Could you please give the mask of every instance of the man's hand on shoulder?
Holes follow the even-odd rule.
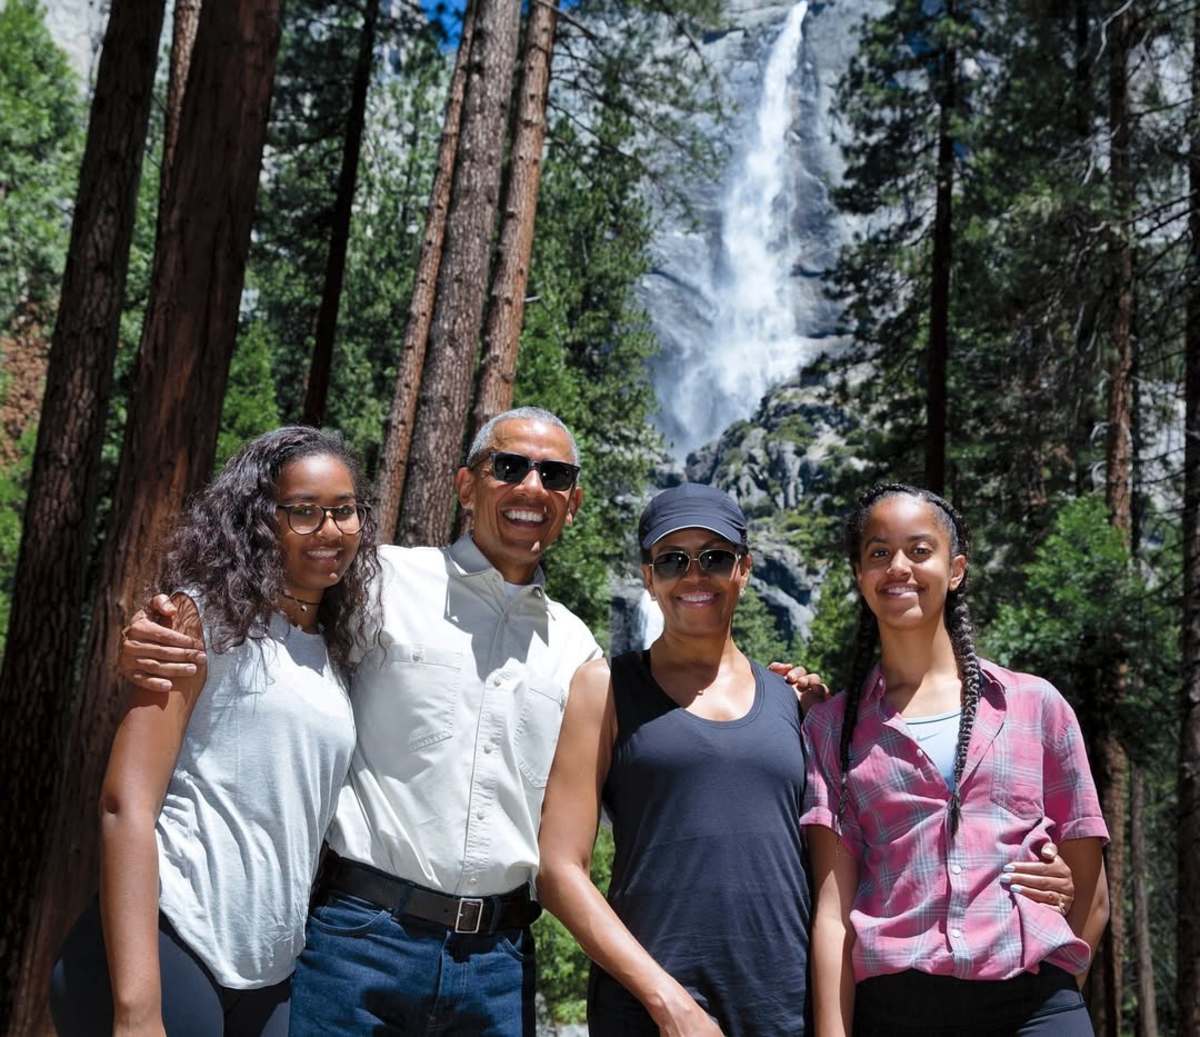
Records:
[[[118,660],[118,670],[121,676],[144,690],[162,693],[172,691],[174,679],[193,676],[206,661],[202,640],[179,629],[182,619],[180,609],[168,596],[159,594],[145,608],[137,612],[130,623],[123,629]]]
[[[819,674],[807,671],[805,667],[793,663],[773,662],[769,664],[770,671],[784,678],[793,688],[799,701],[802,712],[806,714],[815,705],[828,699],[831,693]]]

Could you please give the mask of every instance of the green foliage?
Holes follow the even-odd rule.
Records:
[[[266,168],[248,273],[247,307],[241,334],[260,336],[270,350],[278,416],[282,421],[297,421],[301,411],[325,269],[350,82],[363,17],[359,4],[329,0],[306,0],[289,8],[273,102]],[[403,331],[436,150],[448,66],[430,29],[409,27],[401,48],[378,48],[392,57],[386,78],[381,72],[370,90],[331,375],[327,423],[342,430],[353,447],[371,464],[382,441],[393,388],[398,347]],[[398,27],[385,20],[378,37],[385,41]]]
[[[17,305],[53,302],[69,239],[70,207],[81,154],[83,117],[79,86],[63,52],[54,43],[43,21],[42,6],[35,0],[10,0],[0,8],[0,326],[7,322]]]
[[[227,388],[223,403],[220,429],[214,466],[218,469],[243,445],[256,436],[278,426],[281,422],[276,401],[269,342],[261,325],[254,325],[239,339],[231,364]]]
[[[732,631],[734,642],[746,656],[765,665],[775,661],[800,662],[799,658],[793,658],[793,646],[780,635],[773,617],[759,593],[753,586],[748,584],[740,597],[733,619]]]
[[[578,614],[602,639],[608,623],[609,575],[632,552],[631,537],[636,524],[636,508],[649,468],[648,444],[655,442],[649,419],[654,400],[645,362],[655,345],[646,317],[634,299],[634,285],[647,268],[648,215],[640,194],[640,174],[635,164],[612,158],[632,130],[628,124],[607,114],[595,131],[606,148],[591,147],[567,126],[560,126],[545,161],[534,253],[513,403],[542,405],[560,415],[576,434],[582,458],[585,500],[574,525],[544,560],[550,593]]]
[[[1044,676],[1065,694],[1078,711],[1085,730],[1103,730],[1112,724],[1134,751],[1153,759],[1156,750],[1167,751],[1171,725],[1162,723],[1164,709],[1169,714],[1177,663],[1176,615],[1156,583],[1155,571],[1134,566],[1120,532],[1109,523],[1105,501],[1095,494],[1066,501],[1057,512],[1049,535],[1019,570],[1024,589],[1019,600],[1003,602],[984,639],[984,649],[1005,665]],[[1127,664],[1131,691],[1114,716],[1097,714],[1108,705],[1097,700],[1096,691],[1107,686],[1106,675]]]
[[[839,691],[851,664],[850,654],[853,643],[859,601],[849,564],[835,562],[827,571],[817,594],[815,613],[810,627],[807,641],[797,660],[810,670],[819,673],[831,689]]]
[[[537,949],[537,987],[545,1000],[550,1020],[556,1024],[582,1023],[586,1018],[586,993],[590,962],[561,922],[549,913],[544,913],[533,927]],[[614,849],[611,828],[603,823],[598,830],[591,863],[591,879],[602,893],[606,893],[610,882]]]
[[[36,423],[27,427],[18,444],[19,456],[14,464],[0,471],[0,655],[6,637],[12,587],[20,547],[22,514],[36,441]]]

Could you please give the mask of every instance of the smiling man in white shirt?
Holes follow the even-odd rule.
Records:
[[[556,745],[570,679],[579,665],[602,652],[583,622],[545,594],[539,560],[581,506],[577,449],[571,433],[554,414],[535,408],[520,408],[501,415],[481,431],[455,481],[459,501],[470,517],[470,532],[448,548],[381,548],[380,635],[359,663],[351,683],[358,745],[328,838],[331,851],[308,922],[306,945],[292,983],[292,1034],[451,1034],[475,1037],[523,1037],[534,1034],[534,959],[529,926],[540,911],[531,896],[538,863],[538,827],[544,788]],[[122,670],[140,684],[169,678],[184,658],[162,627],[138,619],[122,648]]]

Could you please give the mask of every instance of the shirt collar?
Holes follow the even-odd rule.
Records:
[[[449,556],[459,570],[461,576],[478,576],[491,573],[498,585],[503,581],[503,577],[478,547],[469,533],[465,533],[448,548]],[[543,570],[539,565],[530,583],[538,597],[545,599],[544,587],[545,578]]]
[[[1002,708],[1005,704],[1008,687],[1005,681],[1005,671],[989,661],[980,659],[980,666],[983,677],[983,690],[984,694],[990,691],[999,696],[998,706]],[[871,670],[866,679],[860,701],[860,709],[868,704],[881,702],[885,691],[885,683],[881,666],[878,662]]]

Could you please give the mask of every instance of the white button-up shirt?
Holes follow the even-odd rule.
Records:
[[[356,668],[351,691],[358,742],[327,841],[338,854],[428,887],[463,896],[499,894],[534,881],[538,863],[538,831],[542,802],[571,678],[580,664],[602,654],[591,632],[569,610],[545,596],[540,569],[533,583],[513,591],[467,536],[446,549],[381,547],[381,637]]]

